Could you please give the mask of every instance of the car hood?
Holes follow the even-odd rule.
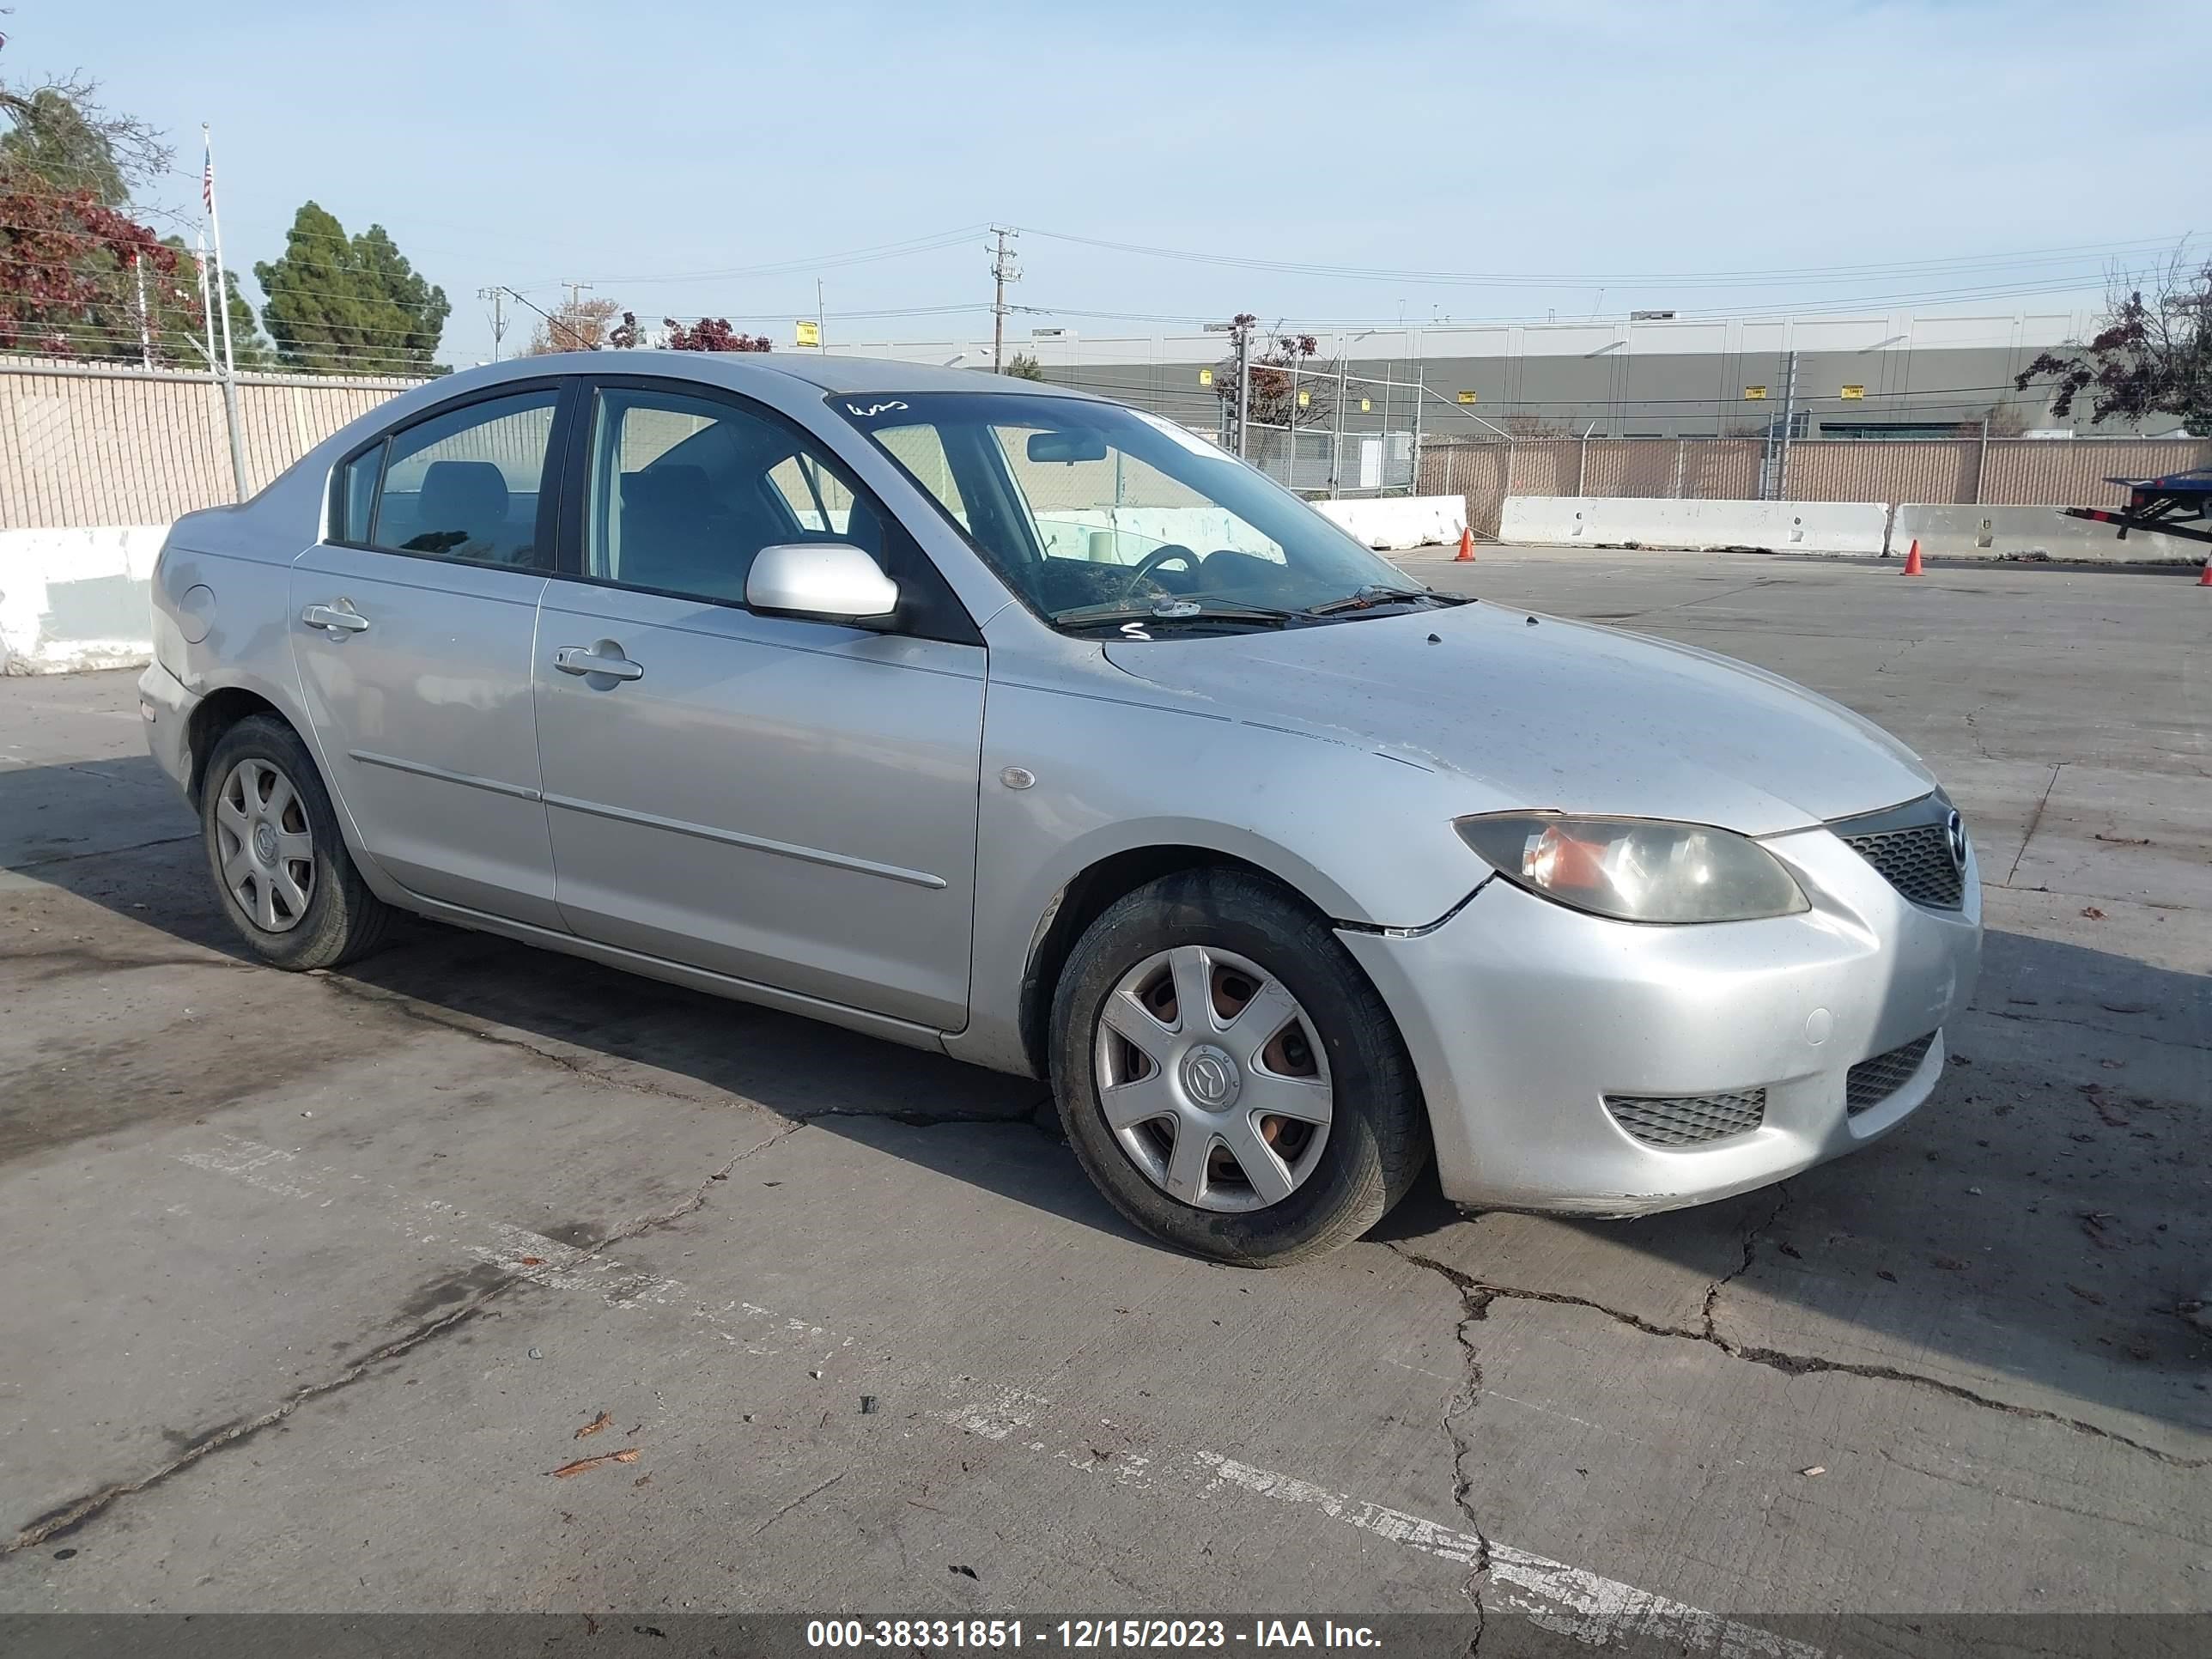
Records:
[[[1617,630],[1482,604],[1232,636],[1111,641],[1105,655],[1126,673],[1258,720],[1346,738],[1487,785],[1488,800],[1468,810],[1546,809],[1709,823],[1750,835],[1771,834],[1900,803],[1930,791],[1936,781],[1911,752],[1865,719],[1775,674],[1701,650]]]

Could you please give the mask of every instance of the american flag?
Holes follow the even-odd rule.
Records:
[[[211,149],[210,146],[204,153],[205,156],[203,176],[203,194],[204,203],[208,210],[212,211],[214,198],[214,183]]]

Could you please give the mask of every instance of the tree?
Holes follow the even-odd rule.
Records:
[[[616,301],[574,295],[541,319],[523,356],[545,355],[556,352],[597,349],[612,343],[609,338],[617,308]],[[622,313],[627,321],[634,313]]]
[[[147,228],[82,191],[66,193],[43,188],[0,189],[0,350],[31,350],[54,356],[83,358],[137,356],[142,349],[137,290],[142,274],[149,305],[196,303],[179,275],[179,257]]]
[[[1032,381],[1042,382],[1047,378],[1035,356],[1017,352],[1006,364],[1001,372],[1006,376]]]
[[[1327,400],[1312,397],[1312,385],[1301,383],[1291,370],[1317,354],[1317,342],[1315,336],[1278,333],[1262,339],[1260,350],[1254,352],[1254,333],[1258,319],[1251,313],[1241,313],[1232,320],[1231,329],[1247,356],[1249,383],[1249,418],[1255,426],[1292,427],[1314,423],[1327,417]],[[1237,359],[1234,355],[1214,367],[1214,388],[1234,422],[1238,403]],[[1302,390],[1309,395],[1303,407],[1297,398]]]
[[[287,234],[285,252],[275,261],[256,264],[253,271],[267,298],[261,314],[279,357],[287,368],[311,372],[422,376],[447,372],[433,361],[451,307],[443,290],[416,275],[380,224],[349,239],[335,216],[311,200],[299,210]]]
[[[2144,273],[2118,273],[2112,285],[2101,329],[2086,344],[2057,353],[2043,353],[2015,378],[2015,390],[2027,390],[2033,380],[2056,380],[2049,406],[2055,417],[2068,417],[2079,394],[2091,392],[2093,423],[2115,418],[2138,425],[2154,415],[2176,416],[2196,434],[2212,434],[2212,258],[2194,264],[2179,248],[2164,266]]]
[[[133,191],[166,174],[173,157],[159,131],[145,122],[110,111],[97,100],[98,83],[78,75],[33,83],[0,80],[0,114],[9,129],[0,138],[0,182],[21,189],[26,174],[67,193],[88,192],[103,206],[124,206]]]
[[[96,99],[96,82],[75,76],[35,83],[0,79],[0,347],[74,357],[137,359],[145,353],[167,360],[171,317],[180,311],[198,313],[197,273],[127,209],[132,188],[159,176],[168,166],[171,153],[150,125],[106,110]]]
[[[667,345],[670,349],[719,352],[769,352],[772,345],[768,337],[749,335],[734,330],[726,319],[702,318],[688,327],[671,317],[663,320],[668,332]]]

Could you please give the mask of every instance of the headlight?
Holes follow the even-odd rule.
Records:
[[[1465,842],[1510,882],[1565,905],[1613,919],[1645,923],[1692,923],[1752,920],[1804,912],[1810,908],[1804,894],[1783,865],[1755,841],[1710,826],[1624,818],[1579,818],[1546,814],[1503,814],[1461,819],[1455,825]]]

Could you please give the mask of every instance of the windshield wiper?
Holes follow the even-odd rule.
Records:
[[[1323,617],[1371,608],[1384,605],[1419,600],[1449,605],[1471,602],[1467,597],[1425,588],[1406,590],[1378,584],[1365,586],[1349,595],[1310,607],[1301,614],[1309,617]]]
[[[1266,623],[1284,625],[1305,619],[1309,613],[1241,602],[1177,598],[1159,599],[1145,605],[1130,605],[1117,602],[1079,607],[1054,615],[1054,625],[1062,628],[1140,623],[1146,628],[1226,622]]]

